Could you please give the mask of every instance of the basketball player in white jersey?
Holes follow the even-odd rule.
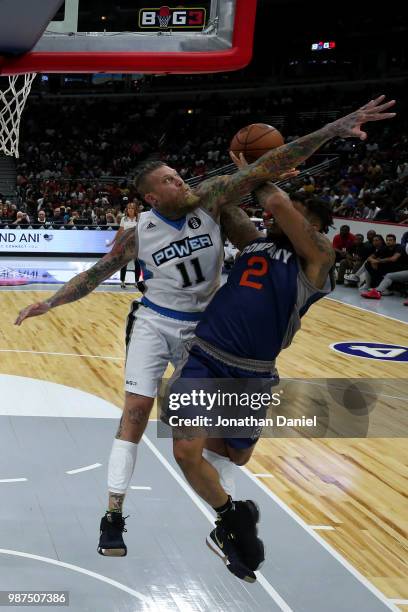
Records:
[[[176,367],[181,357],[183,342],[192,337],[197,321],[219,286],[223,247],[219,224],[223,207],[241,203],[239,199],[269,180],[275,180],[310,157],[320,146],[335,137],[357,137],[364,140],[367,134],[361,131],[362,123],[395,117],[395,113],[386,112],[396,101],[384,102],[385,97],[381,96],[354,112],[327,125],[321,129],[267,153],[254,163],[230,176],[217,176],[205,181],[192,191],[175,170],[160,162],[147,163],[136,178],[136,186],[139,193],[152,210],[141,214],[137,228],[125,231],[111,251],[88,270],[76,276],[46,301],[30,305],[19,313],[16,324],[20,325],[25,318],[44,314],[53,308],[79,299],[88,294],[133,258],[138,258],[144,268],[146,291],[142,299],[135,303],[128,319],[127,329],[126,392],[124,410],[111,453],[108,470],[109,508],[101,523],[101,536],[97,552],[109,556],[125,556],[127,551],[122,535],[125,524],[122,515],[123,500],[133,474],[139,442],[147,424],[159,383],[169,361]],[[224,230],[228,238],[228,226]]]

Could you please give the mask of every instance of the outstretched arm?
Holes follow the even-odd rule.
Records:
[[[115,243],[115,247],[88,270],[77,275],[62,287],[48,300],[30,305],[20,312],[15,322],[16,325],[20,325],[27,318],[44,314],[52,308],[78,300],[92,292],[96,287],[126,264],[133,258],[137,257],[136,248],[136,231],[132,228],[125,231]]]
[[[299,165],[307,159],[320,147],[332,138],[339,137],[345,138],[356,137],[365,140],[368,135],[360,129],[363,123],[393,118],[396,113],[385,112],[395,104],[394,100],[384,103],[385,96],[380,96],[354,112],[333,122],[314,132],[268,152],[252,164],[230,176],[223,176],[205,181],[198,186],[195,192],[200,198],[200,204],[208,210],[212,216],[217,217],[222,206],[229,204],[238,204],[241,197],[254,190],[267,180],[275,180],[283,173]]]

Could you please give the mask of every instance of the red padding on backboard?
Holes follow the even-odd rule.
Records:
[[[99,72],[114,73],[197,73],[222,72],[237,70],[247,66],[252,57],[254,31],[257,0],[237,0],[232,49],[204,52],[153,53],[149,52],[101,52],[97,53],[73,52],[55,53],[47,52],[31,52],[20,57],[11,59],[0,58],[0,74],[14,74],[30,72],[55,73],[95,73]]]

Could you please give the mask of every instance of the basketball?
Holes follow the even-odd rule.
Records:
[[[280,132],[272,126],[261,123],[257,123],[246,126],[236,133],[231,142],[230,146],[230,150],[238,156],[242,152],[247,160],[250,164],[255,161],[264,154],[272,149],[279,147],[284,144],[284,139]]]

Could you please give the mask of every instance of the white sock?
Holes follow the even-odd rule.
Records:
[[[108,470],[108,490],[113,493],[120,494],[126,494],[130,482],[133,474],[136,460],[138,444],[132,442],[120,440],[115,438],[113,444],[109,461]]]
[[[235,464],[227,457],[222,456],[214,452],[207,449],[203,449],[203,456],[218,472],[220,479],[220,483],[226,493],[230,495],[233,500],[236,492],[235,487],[234,472]]]

